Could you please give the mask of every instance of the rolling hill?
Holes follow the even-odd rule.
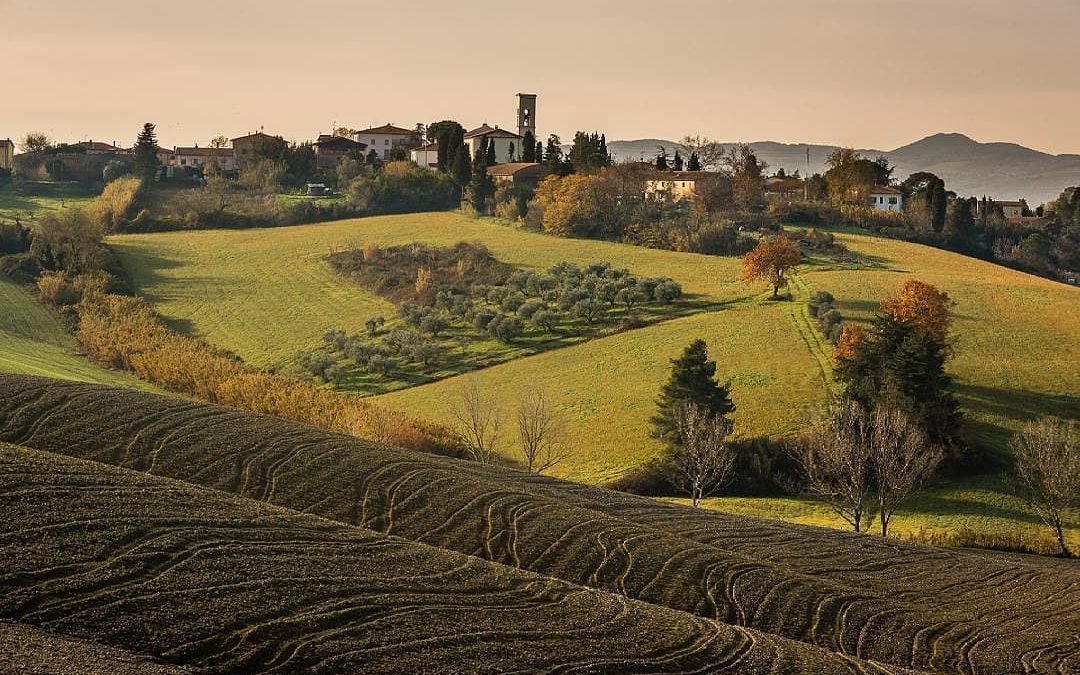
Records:
[[[941,672],[1010,673],[1023,668],[1042,673],[1069,668],[1080,656],[1071,638],[1080,601],[1069,589],[1080,583],[1080,568],[1064,561],[944,550],[739,516],[709,513],[512,470],[401,450],[245,412],[125,390],[5,375],[0,384],[11,395],[0,403],[0,441],[159,475],[371,530],[691,614],[773,634],[860,658]]]
[[[901,180],[918,171],[929,171],[944,179],[949,188],[964,196],[987,196],[999,200],[1026,198],[1032,207],[1057,198],[1066,187],[1080,185],[1080,155],[1053,155],[1012,143],[981,143],[959,133],[944,133],[930,136],[902,147],[889,151],[866,149],[859,151],[870,157],[885,156],[897,167],[894,176]],[[773,170],[783,167],[790,173],[797,169],[806,176],[808,169],[806,153],[810,149],[809,173],[824,172],[824,159],[836,146],[808,144],[788,144],[763,141],[750,143],[762,161],[766,161]],[[679,147],[686,155],[686,150],[673,141],[658,138],[609,142],[608,147],[618,160],[652,160],[661,144],[672,154]]]
[[[74,672],[92,674],[123,650],[208,673],[565,672],[820,672],[891,673],[901,669],[862,662],[810,645],[728,625],[376,533],[174,481],[24,448],[0,445],[0,604],[0,613],[37,629],[44,627],[69,639],[92,637],[103,645],[89,658],[73,650]],[[20,648],[14,658],[35,658]]]
[[[129,375],[102,368],[77,355],[77,344],[55,317],[45,309],[25,290],[9,280],[0,277],[0,372],[25,374],[118,385],[150,390],[158,389]]]
[[[527,382],[543,384],[571,422],[570,444],[576,451],[558,470],[562,476],[600,482],[652,458],[661,448],[647,433],[656,393],[673,357],[694,338],[705,337],[721,377],[733,381],[737,435],[782,437],[803,426],[829,392],[829,349],[811,324],[802,301],[815,289],[832,291],[847,318],[869,318],[880,300],[912,275],[938,285],[957,301],[954,358],[949,365],[977,440],[998,448],[1024,420],[1044,413],[1071,414],[1079,407],[1074,386],[1080,375],[1080,317],[1072,310],[1080,290],[946,251],[862,234],[837,235],[866,260],[866,264],[838,266],[815,260],[801,268],[793,288],[795,302],[770,303],[762,289],[739,282],[739,259],[676,253],[604,242],[566,239],[521,231],[492,221],[443,213],[373,218],[277,229],[128,235],[109,238],[137,288],[174,327],[225,348],[264,368],[288,364],[298,350],[319,345],[323,331],[337,327],[359,332],[371,313],[388,313],[388,303],[332,273],[322,258],[331,250],[370,243],[397,244],[418,240],[445,246],[463,240],[484,242],[499,259],[530,269],[543,269],[563,259],[583,263],[604,259],[643,275],[672,276],[686,291],[715,304],[716,309],[491,367],[469,375],[510,402]],[[446,420],[446,401],[457,393],[461,377],[380,396],[393,409]]]

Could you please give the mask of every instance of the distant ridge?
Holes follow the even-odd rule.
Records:
[[[1080,155],[1072,154],[1053,155],[1013,143],[999,142],[981,143],[961,133],[938,133],[890,151],[860,149],[863,154],[873,157],[884,154],[897,168],[894,176],[901,180],[916,171],[930,171],[943,178],[949,188],[963,195],[986,196],[1001,200],[1026,198],[1032,207],[1057,198],[1066,187],[1080,185]],[[782,167],[790,173],[797,169],[803,174],[807,173],[806,148],[811,149],[810,173],[824,171],[824,157],[838,146],[814,144],[789,144],[770,141],[751,142],[760,159],[769,164],[772,171]],[[610,141],[607,146],[617,159],[651,159],[662,144],[672,155],[676,149],[686,152],[675,140],[647,139]]]

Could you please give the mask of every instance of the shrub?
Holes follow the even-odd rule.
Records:
[[[365,328],[369,336],[375,336],[380,328],[385,324],[384,316],[379,315],[369,318],[365,322]]]

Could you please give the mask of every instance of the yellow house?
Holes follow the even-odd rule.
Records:
[[[717,173],[702,171],[677,171],[662,174],[652,179],[645,181],[645,193],[647,199],[661,199],[676,202],[691,198],[695,193],[698,182],[717,177]]]
[[[0,169],[4,169],[10,171],[14,170],[14,162],[15,144],[9,139],[0,139]]]

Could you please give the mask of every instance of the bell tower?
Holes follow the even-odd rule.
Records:
[[[537,137],[536,122],[536,110],[537,94],[517,93],[518,106],[517,111],[517,133],[523,137],[527,131],[531,133],[536,141],[541,140]]]

